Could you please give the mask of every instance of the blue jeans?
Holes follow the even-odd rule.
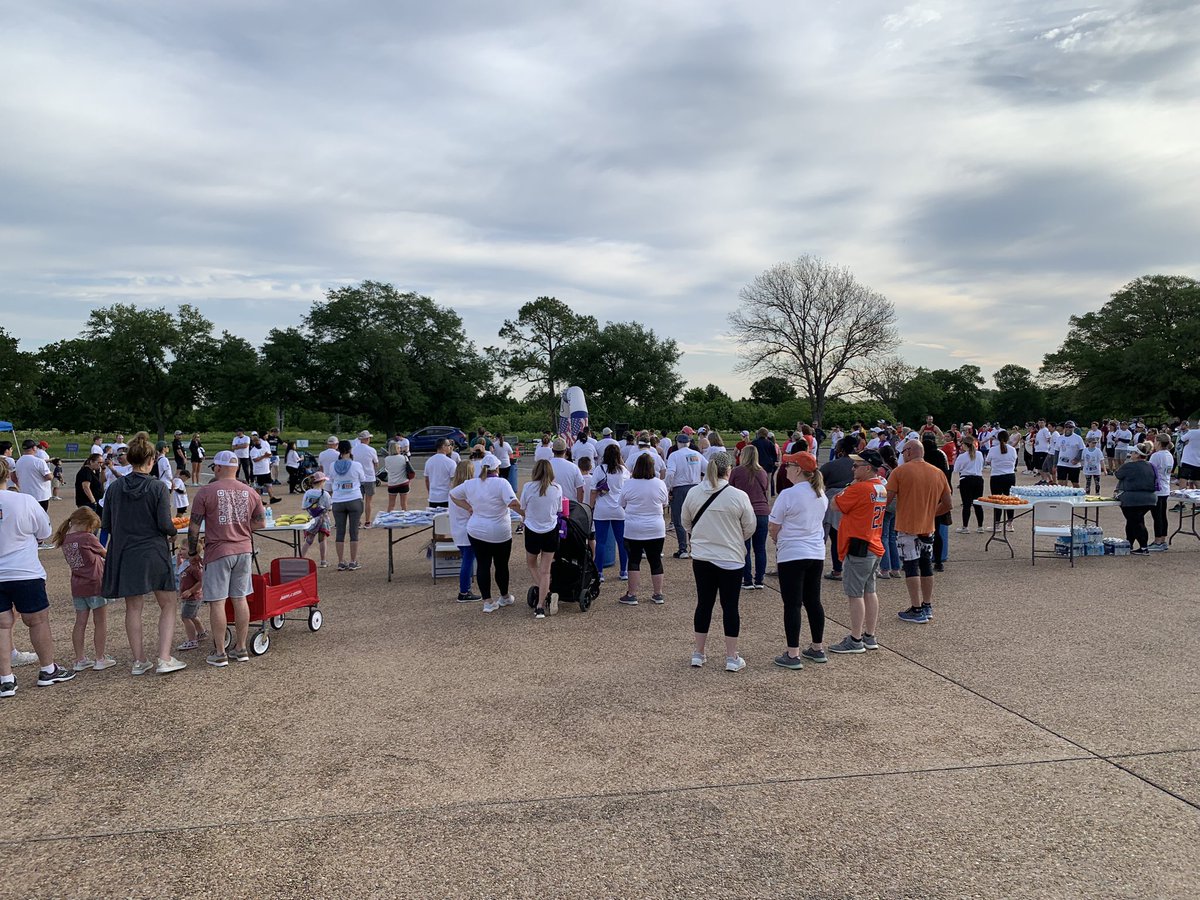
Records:
[[[884,547],[884,554],[881,564],[881,571],[902,571],[902,566],[897,545],[897,539],[895,523],[895,512],[885,513],[883,524],[882,540]]]
[[[936,526],[936,535],[940,540],[939,553],[935,555],[934,562],[943,563],[948,560],[950,527],[942,523]]]
[[[620,564],[619,570],[622,575],[628,572],[628,552],[624,539],[624,519],[607,520],[595,519],[594,523],[596,532],[596,559],[601,567],[606,559],[608,541],[610,533],[615,537]]]
[[[459,585],[461,594],[468,594],[470,591],[473,575],[475,556],[473,547],[469,545],[458,547],[462,557],[459,576]]]
[[[756,529],[752,538],[745,541],[746,550],[745,563],[743,571],[743,585],[751,584],[751,550],[753,549],[755,575],[753,580],[754,584],[763,584],[767,559],[768,515],[756,515]]]

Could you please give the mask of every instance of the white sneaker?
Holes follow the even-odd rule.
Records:
[[[726,657],[725,671],[729,672],[739,672],[745,668],[747,664],[743,657],[738,656],[732,658]]]
[[[484,613],[492,613],[498,611],[500,608],[500,603],[488,600],[484,602],[482,609]]]
[[[151,671],[155,668],[154,664],[148,662],[134,662],[131,669],[131,674],[136,677],[144,675]]]
[[[693,652],[690,664],[693,667],[701,667],[705,664],[706,656],[698,652]]]
[[[13,649],[11,656],[11,666],[23,666],[35,664],[39,661],[37,654],[29,651],[20,651]]]
[[[969,534],[969,529],[965,527],[960,527],[956,529],[956,533],[961,534]]]
[[[557,593],[551,593],[548,608],[548,614],[553,617],[559,613],[559,598]]]
[[[111,655],[106,655],[105,657],[96,660],[93,666],[93,670],[97,671],[101,671],[114,666],[118,663],[116,661]]]
[[[169,659],[165,660],[159,659],[155,670],[157,674],[162,675],[181,670],[187,667],[185,663],[173,656]]]
[[[505,607],[513,605],[515,602],[514,596],[510,594],[504,597],[499,598],[497,602],[500,607]]]
[[[976,528],[976,533],[981,534],[986,533],[987,529],[984,526],[980,526]]]
[[[73,667],[73,671],[78,672],[84,671],[90,669],[94,669],[95,665],[95,661],[85,656],[74,663]]]

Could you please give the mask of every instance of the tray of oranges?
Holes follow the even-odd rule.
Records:
[[[1029,505],[1027,501],[1019,497],[1008,495],[991,495],[980,498],[979,502],[1005,506],[1012,506]]]

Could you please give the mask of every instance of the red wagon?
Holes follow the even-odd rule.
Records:
[[[267,626],[276,631],[282,628],[285,621],[307,621],[309,630],[315,632],[321,628],[323,620],[317,587],[316,565],[310,558],[282,557],[273,560],[268,575],[263,576],[256,574],[252,576],[253,593],[247,598],[252,626],[257,625],[257,630],[252,633],[248,648],[253,655],[260,656],[268,651],[271,642]],[[235,642],[234,625],[230,624],[227,630],[227,644],[232,647]],[[235,620],[232,605],[226,600],[226,612],[230,623]],[[286,614],[307,608],[307,616],[290,616]]]

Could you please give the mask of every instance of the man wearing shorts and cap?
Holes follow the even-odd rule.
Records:
[[[352,447],[351,454],[353,460],[360,463],[367,478],[360,486],[364,501],[363,518],[361,528],[370,528],[372,520],[372,506],[378,471],[378,453],[371,445],[372,435],[369,431],[363,430],[358,433],[358,439]]]
[[[875,636],[878,618],[878,599],[876,581],[884,550],[882,540],[882,525],[888,501],[886,482],[877,475],[883,459],[873,451],[865,451],[863,455],[853,454],[847,455],[853,466],[851,484],[835,496],[833,501],[841,515],[838,530],[838,553],[842,560],[843,585],[850,612],[850,633],[840,642],[829,647],[830,652],[842,654],[856,654],[879,648]]]
[[[233,452],[223,449],[213,459],[215,478],[198,490],[194,497],[188,533],[188,554],[190,559],[196,558],[202,524],[205,530],[204,578],[202,584],[202,599],[209,605],[210,627],[214,647],[206,662],[215,667],[226,667],[230,657],[240,661],[248,661],[249,606],[246,599],[251,590],[252,532],[265,524],[264,507],[260,496],[251,486],[240,483],[237,478],[240,462]],[[225,601],[232,603],[235,617],[235,641],[233,647],[225,648],[227,620]]]
[[[1059,441],[1059,455],[1056,471],[1058,483],[1063,484],[1069,482],[1074,487],[1078,487],[1083,464],[1083,453],[1086,448],[1083,438],[1075,432],[1076,425],[1074,421],[1069,420],[1063,424],[1063,432]]]
[[[917,624],[926,624],[931,620],[934,573],[932,556],[936,517],[951,511],[951,494],[948,482],[942,471],[925,461],[922,441],[906,441],[901,451],[905,464],[896,468],[887,482],[887,501],[896,500],[897,545],[899,550],[911,606],[897,614],[901,620]]]

